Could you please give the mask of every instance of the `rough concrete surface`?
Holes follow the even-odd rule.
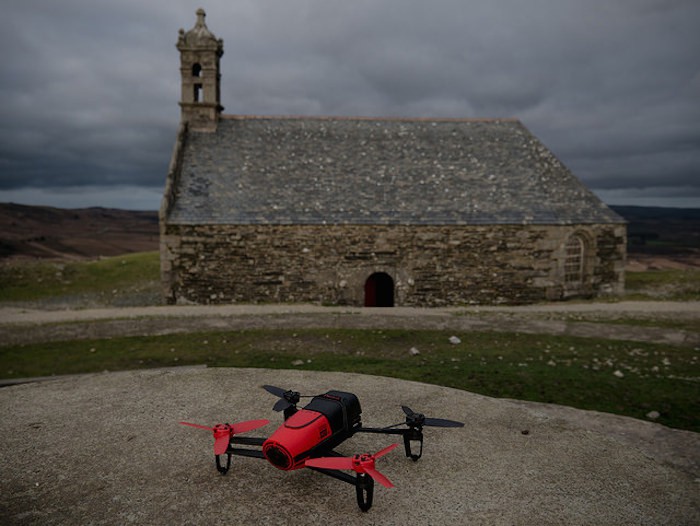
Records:
[[[0,431],[1,451],[0,516],[2,524],[303,524],[307,525],[508,524],[700,524],[700,485],[696,469],[700,452],[700,435],[624,418],[559,407],[490,398],[444,387],[357,374],[251,369],[186,368],[98,374],[2,388],[0,392]],[[426,428],[424,457],[414,464],[398,448],[378,461],[378,467],[397,487],[390,489],[376,486],[374,507],[363,514],[356,505],[353,487],[309,470],[281,472],[263,460],[236,457],[230,473],[224,478],[214,470],[211,434],[176,424],[181,419],[205,424],[268,417],[272,423],[250,435],[271,433],[283,417],[271,410],[276,399],[258,387],[267,383],[317,394],[329,389],[347,390],[360,396],[365,426],[384,426],[402,421],[401,403],[432,416],[465,421],[463,429]],[[359,435],[337,448],[341,453],[374,452],[393,442],[389,436]],[[688,458],[676,463],[674,448]]]

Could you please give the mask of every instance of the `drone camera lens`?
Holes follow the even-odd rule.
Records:
[[[263,451],[264,455],[271,464],[282,470],[289,470],[292,466],[292,459],[289,453],[282,447],[276,444],[267,444]]]

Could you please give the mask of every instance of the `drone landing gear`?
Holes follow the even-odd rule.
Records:
[[[364,473],[358,473],[356,477],[356,488],[357,502],[359,507],[363,512],[367,512],[371,508],[373,500],[374,480],[368,475]]]
[[[226,475],[229,469],[230,469],[232,453],[226,453],[226,462],[225,466],[222,465],[221,458],[225,455],[215,455],[216,463],[216,468],[222,475]]]
[[[355,486],[358,506],[363,512],[367,512],[371,507],[373,502],[374,482],[372,477],[364,473],[357,473],[355,477],[334,469],[326,469],[314,467],[309,467],[311,469]]]
[[[225,452],[215,455],[216,467],[221,475],[226,475],[231,465],[231,459],[233,455],[263,459],[266,458],[260,450],[248,448],[233,447],[239,445],[261,447],[265,439],[254,437],[244,437],[232,436]],[[225,466],[223,458],[226,454]]]
[[[421,458],[423,449],[423,434],[421,429],[417,428],[411,428],[405,431],[403,435],[406,457],[411,458],[414,462]],[[413,453],[412,446],[417,446],[417,453]]]

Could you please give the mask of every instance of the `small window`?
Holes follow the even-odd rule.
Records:
[[[202,68],[200,64],[199,63],[195,63],[192,67],[192,76],[195,77],[201,77],[202,75]]]
[[[567,241],[565,249],[566,253],[564,268],[565,280],[566,283],[579,283],[583,280],[584,264],[584,258],[585,244],[582,238],[578,235],[574,235]]]
[[[202,102],[202,84],[195,84],[194,87],[193,98],[194,102]]]

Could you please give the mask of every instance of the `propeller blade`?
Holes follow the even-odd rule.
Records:
[[[263,385],[262,387],[271,394],[272,394],[281,398],[283,398],[286,391],[285,390],[275,386],[267,385]]]
[[[364,467],[364,471],[376,481],[386,487],[390,488],[394,487],[390,480],[384,475],[375,469],[370,467]]]
[[[247,432],[264,426],[269,424],[269,420],[265,419],[261,419],[257,420],[251,420],[233,424],[233,435]]]
[[[214,454],[218,456],[226,453],[232,436],[236,434],[243,433],[253,430],[268,424],[269,420],[264,419],[256,420],[246,421],[231,425],[229,424],[218,424],[214,427],[210,427],[187,422],[180,422],[181,424],[200,429],[211,431],[215,439],[214,448]]]
[[[214,454],[218,456],[223,454],[227,451],[231,435],[222,433],[215,438],[214,450]]]
[[[344,470],[348,470],[353,469],[353,465],[352,458],[346,457],[318,457],[320,458],[309,459],[305,461],[305,467],[313,467],[325,469]]]
[[[271,394],[280,398],[273,407],[273,410],[279,412],[296,405],[299,401],[300,397],[300,393],[290,390],[285,390],[276,386],[266,385],[261,386]]]
[[[283,398],[280,398],[275,404],[273,407],[273,411],[279,412],[284,410],[293,405]]]
[[[353,470],[358,473],[365,473],[384,486],[388,488],[395,487],[389,479],[375,468],[375,460],[387,454],[400,444],[393,444],[372,455],[368,454],[351,457],[323,457],[311,459],[305,461],[305,466],[325,469],[346,470]]]
[[[212,431],[214,431],[214,428],[201,425],[182,421],[183,422],[179,422],[180,424],[197,428]]]
[[[424,425],[428,426],[439,427],[444,427],[451,428],[464,427],[465,424],[463,423],[451,420],[434,418],[426,418],[424,424]]]
[[[400,406],[407,417],[407,425],[418,426],[443,427],[450,428],[464,427],[464,423],[459,422],[452,420],[437,418],[426,418],[423,414],[414,412],[412,409],[406,406]]]
[[[220,455],[226,452],[231,436],[234,434],[233,427],[227,424],[218,424],[214,427],[205,426],[197,424],[182,421],[181,424],[196,428],[211,431],[215,439],[214,450],[214,455]],[[246,422],[243,423],[245,426]]]
[[[385,455],[391,451],[399,445],[396,443],[385,448],[373,455],[375,459],[379,458]]]

